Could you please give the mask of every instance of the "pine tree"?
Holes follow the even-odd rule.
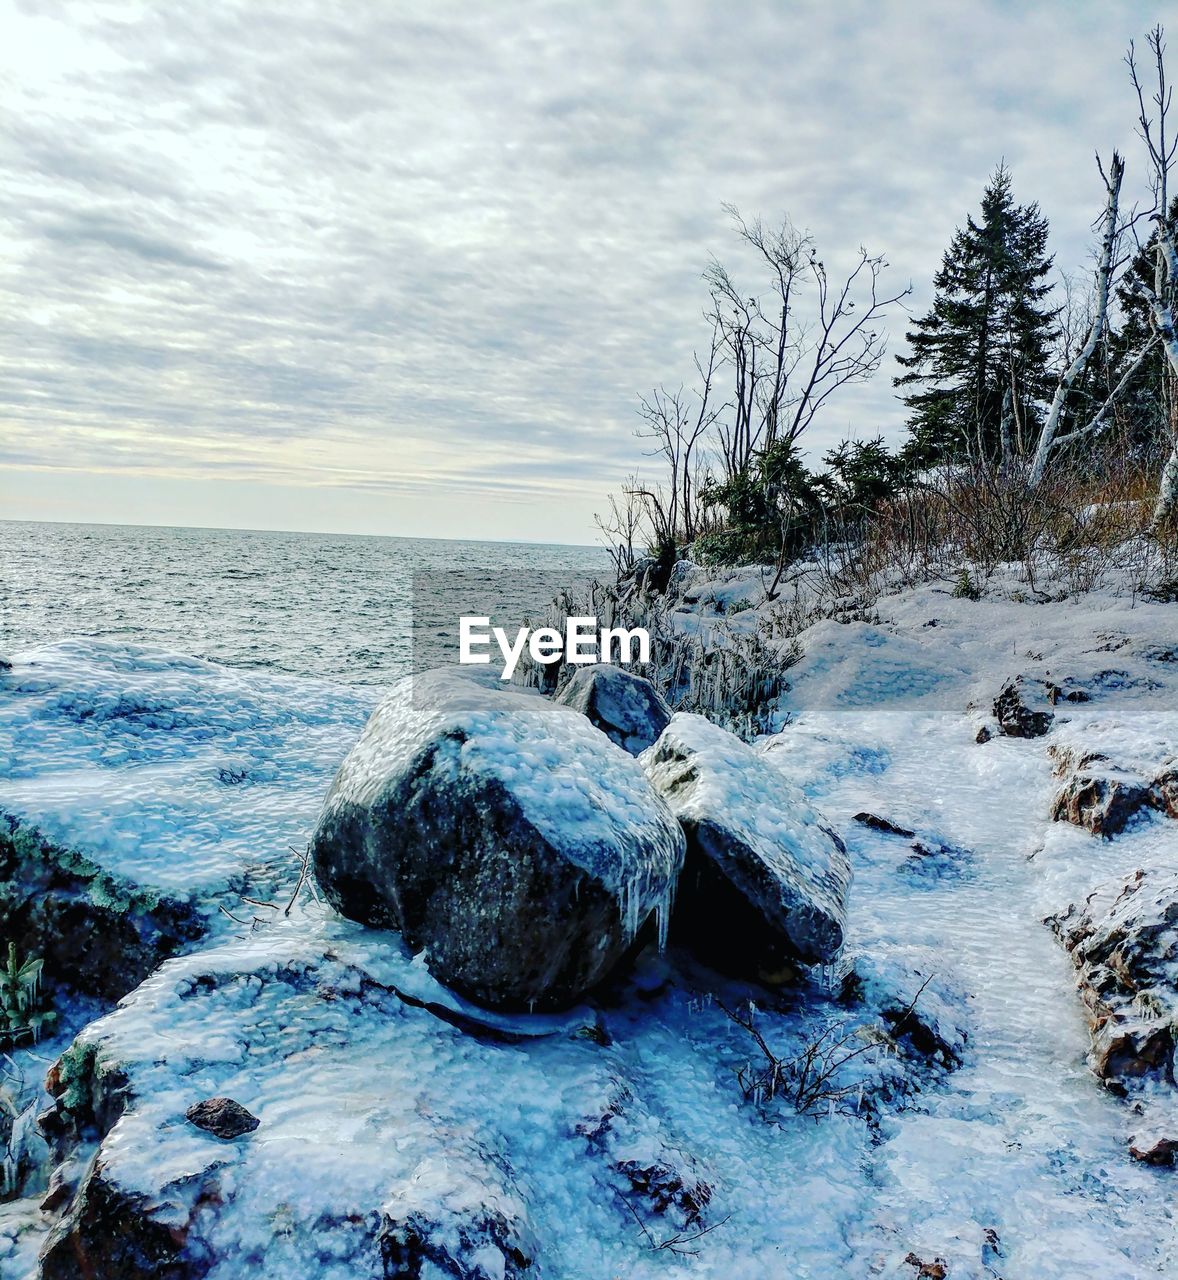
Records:
[[[1012,195],[1010,171],[1002,163],[995,172],[982,198],[980,222],[969,216],[965,229],[957,229],[936,276],[934,306],[906,335],[911,351],[897,360],[908,371],[896,380],[896,386],[913,389],[903,398],[910,411],[908,457],[919,465],[966,457],[994,459],[1000,454],[1004,404],[1015,448],[1022,452],[1035,441],[1043,401],[1050,396],[1049,351],[1055,336],[1055,311],[1047,305],[1052,258],[1047,253],[1048,225],[1037,204],[1017,205]]]

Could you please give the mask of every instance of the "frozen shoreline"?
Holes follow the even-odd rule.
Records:
[[[868,996],[852,1007],[815,988],[800,1000],[756,992],[649,953],[609,998],[525,1042],[483,1042],[392,995],[364,996],[366,980],[395,993],[417,969],[381,936],[338,922],[309,902],[291,921],[247,931],[217,909],[248,886],[263,896],[290,876],[289,845],[304,843],[331,775],[367,717],[372,691],[226,669],[172,655],[77,641],[18,656],[0,691],[2,806],[125,875],[192,895],[208,909],[209,941],[165,969],[89,1035],[144,1072],[145,1100],[119,1122],[105,1151],[132,1179],[203,1167],[210,1151],[172,1121],[198,1093],[229,1093],[253,1108],[263,1125],[233,1159],[233,1197],[211,1229],[224,1252],[210,1276],[352,1277],[375,1265],[364,1224],[423,1161],[501,1172],[537,1240],[540,1273],[552,1280],[647,1276],[916,1275],[907,1257],[946,1259],[949,1276],[1159,1276],[1178,1267],[1171,1172],[1133,1163],[1126,1150],[1130,1108],[1101,1088],[1084,1062],[1089,1043],[1070,961],[1041,920],[1143,862],[1178,864],[1173,825],[1147,815],[1111,842],[1047,818],[1056,782],[1046,747],[1057,738],[1155,754],[1178,741],[1178,665],[1172,655],[1176,608],[1096,595],[1045,606],[992,598],[972,603],[928,586],[877,601],[878,623],[821,621],[805,632],[784,705],[792,721],[761,748],[843,831],[856,869],[846,954]],[[745,1103],[734,1078],[750,1046],[713,1000],[758,999],[758,1026],[773,1043],[794,1044],[834,1017],[852,1024],[871,1017],[883,988],[908,997],[932,974],[928,1011],[966,1038],[959,1068],[944,1072],[913,1056],[859,1062],[867,1103],[860,1114],[810,1118]],[[620,1169],[630,1157],[690,1168],[711,1187],[697,1257],[650,1249],[629,1207],[632,1202],[659,1240],[678,1229],[640,1200]],[[1091,687],[1092,700],[1062,708],[1047,739],[974,738],[1006,680],[1043,672]],[[0,1215],[0,1261],[20,1279],[32,1265],[38,1229],[12,1241],[17,1207]],[[911,829],[941,856],[915,859],[907,841],[852,821],[864,809]],[[623,1093],[611,1130],[594,1143],[583,1136]],[[204,974],[212,985],[199,1009],[182,992]]]

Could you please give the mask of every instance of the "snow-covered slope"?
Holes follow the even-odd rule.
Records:
[[[289,918],[242,926],[223,915],[208,949],[170,961],[117,1011],[85,1030],[75,1067],[100,1059],[126,1075],[130,1102],[102,1148],[109,1176],[146,1217],[184,1227],[213,1253],[216,1280],[381,1278],[381,1251],[405,1224],[431,1221],[478,1276],[510,1276],[510,1239],[546,1280],[912,1277],[941,1258],[949,1277],[1148,1278],[1178,1274],[1173,1172],[1130,1158],[1131,1108],[1100,1086],[1087,1065],[1088,1034],[1070,960],[1041,920],[1142,863],[1178,865],[1178,823],[1147,811],[1111,842],[1047,817],[1059,782],[1048,747],[1081,743],[1142,771],[1178,742],[1178,608],[1097,595],[1048,605],[993,599],[972,602],[924,587],[878,601],[879,623],[821,621],[803,635],[782,733],[758,746],[844,833],[855,870],[844,960],[803,987],[775,992],[725,982],[674,953],[649,954],[597,1002],[560,1019],[488,1019],[452,1000],[390,939],[338,921],[306,894]],[[358,733],[369,705],[359,692],[228,672],[185,659],[78,643],[20,656],[0,687],[0,755],[6,762],[1,804],[129,874],[194,889],[241,915],[235,878],[260,865],[276,882],[292,871],[286,846],[305,842],[330,775]],[[741,1088],[767,1064],[744,1021],[786,1062],[820,1039],[866,1050],[834,1070],[830,1095],[798,1111],[788,1096]],[[1056,703],[1047,737],[976,739],[1002,686],[1017,675],[1084,689],[1090,700]],[[0,1274],[24,1280],[48,1217],[28,1201],[0,1215]],[[259,1117],[258,1131],[229,1145],[196,1132],[182,1118],[193,1101],[229,1094]],[[884,817],[908,836],[854,820],[861,811]],[[191,1198],[212,1169],[217,1199]]]

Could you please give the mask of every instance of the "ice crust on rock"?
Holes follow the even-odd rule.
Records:
[[[688,946],[704,947],[712,958],[769,971],[791,957],[807,963],[827,963],[836,956],[843,941],[851,869],[839,839],[798,788],[793,787],[766,757],[701,716],[678,712],[655,745],[639,758],[653,785],[667,801],[688,835],[688,857],[679,891],[675,935]]]
[[[1102,1079],[1117,1087],[1151,1077],[1173,1083],[1176,1027],[1178,1023],[1178,865],[1144,868],[1098,888],[1085,900],[1050,920],[1072,957],[1084,1001],[1089,1011],[1094,1069]]]
[[[449,670],[403,678],[378,707],[334,779],[312,842],[317,878],[333,905],[353,919],[400,930],[437,977],[488,1007],[541,1008],[567,1006],[609,973],[652,914],[663,933],[683,855],[683,836],[636,761],[574,710],[533,697],[482,687]]]
[[[556,703],[571,707],[584,715],[616,744],[636,756],[655,742],[673,715],[668,705],[648,679],[605,663],[573,668],[573,674],[554,699]]]

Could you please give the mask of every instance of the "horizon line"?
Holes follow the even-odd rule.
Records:
[[[552,547],[605,550],[601,543],[575,543],[553,542],[534,539],[478,538],[461,538],[433,535],[353,532],[245,526],[162,524],[139,521],[87,521],[60,519],[26,519],[0,516],[0,523],[9,524],[60,525],[84,528],[161,529],[192,531],[249,533],[277,533],[311,536],[350,538],[380,538],[404,541],[442,541],[454,543]]]

